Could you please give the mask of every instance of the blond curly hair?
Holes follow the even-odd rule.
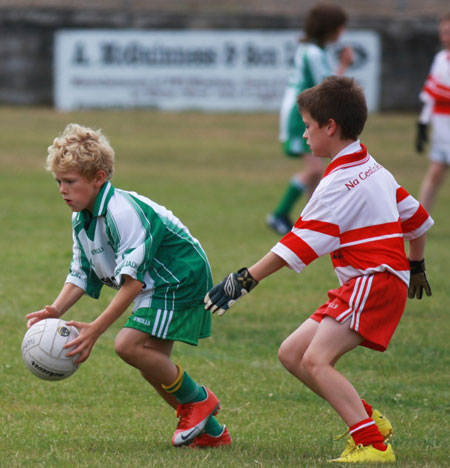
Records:
[[[66,172],[75,171],[91,181],[100,169],[106,173],[106,179],[111,180],[114,170],[114,151],[106,137],[102,134],[101,130],[96,130],[73,123],[67,125],[62,134],[53,140],[53,144],[48,147],[48,154],[46,162],[46,169],[51,172]]]

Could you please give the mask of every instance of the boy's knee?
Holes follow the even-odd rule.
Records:
[[[321,364],[320,361],[315,353],[307,352],[305,352],[305,353],[302,360],[302,365],[307,374],[314,376],[314,375],[320,367]]]
[[[282,365],[290,372],[298,362],[298,360],[293,351],[289,345],[286,339],[280,346],[278,350],[278,357]]]
[[[114,344],[114,349],[117,355],[121,357],[122,359],[126,361],[130,359],[132,353],[131,352],[131,347],[127,341],[119,334],[116,338]]]

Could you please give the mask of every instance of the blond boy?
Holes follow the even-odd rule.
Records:
[[[104,284],[116,289],[117,293],[103,312],[89,324],[76,321],[68,322],[80,329],[80,336],[65,347],[76,346],[68,355],[80,354],[79,363],[88,359],[95,342],[125,311],[133,303],[133,312],[115,339],[115,352],[128,364],[136,368],[166,402],[177,410],[180,420],[171,441],[174,446],[189,445],[198,447],[228,445],[232,442],[229,433],[213,416],[219,409],[219,399],[207,388],[199,385],[170,358],[175,340],[197,346],[199,339],[211,336],[210,313],[203,311],[202,300],[212,281],[208,259],[199,242],[172,212],[141,195],[115,188],[111,183],[114,167],[114,152],[105,136],[100,132],[75,124],[70,124],[48,149],[47,170],[52,172],[64,201],[72,209],[73,245],[73,256],[69,274],[59,294],[52,304],[27,315],[28,327],[45,318],[61,316],[84,295],[98,298]]]

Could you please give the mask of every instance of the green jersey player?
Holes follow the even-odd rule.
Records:
[[[217,397],[206,387],[198,385],[182,368],[170,359],[175,340],[197,346],[199,339],[211,336],[211,317],[202,304],[205,293],[212,285],[211,272],[207,257],[199,242],[172,212],[139,194],[117,189],[110,182],[114,168],[114,152],[105,136],[100,132],[75,124],[70,124],[48,149],[47,169],[53,173],[63,199],[72,210],[73,256],[70,271],[60,293],[51,305],[27,315],[28,327],[45,318],[61,316],[84,295],[98,298],[104,284],[116,289],[117,293],[103,312],[91,323],[67,322],[80,330],[80,336],[65,347],[76,346],[68,355],[79,354],[78,364],[86,360],[99,336],[133,304],[132,314],[115,339],[115,352],[128,364],[136,368],[166,402],[178,411],[179,422],[171,441],[174,446],[190,445],[196,447],[227,445],[231,444],[230,432],[214,418],[220,406]]]
[[[340,6],[331,4],[319,4],[310,10],[306,19],[304,39],[300,42],[295,53],[294,62],[283,97],[280,113],[280,133],[279,138],[285,155],[296,158],[301,157],[304,161],[304,169],[293,176],[273,212],[268,215],[266,221],[269,227],[283,235],[292,229],[291,212],[296,202],[305,190],[310,196],[321,179],[324,168],[322,161],[313,157],[303,135],[305,128],[298,109],[296,99],[301,92],[318,84],[324,79],[334,73],[339,75],[344,73],[353,60],[353,52],[351,48],[345,46],[340,53],[338,70],[333,70],[328,58],[326,46],[338,40],[345,27],[347,16]]]

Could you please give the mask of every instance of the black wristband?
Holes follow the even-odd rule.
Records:
[[[413,261],[409,260],[410,267],[410,271],[412,275],[420,273],[425,272],[425,262],[423,258],[422,260],[418,261]]]
[[[236,273],[238,281],[240,281],[241,285],[245,289],[249,292],[255,287],[258,285],[258,281],[254,279],[250,273],[246,267],[242,268]]]

